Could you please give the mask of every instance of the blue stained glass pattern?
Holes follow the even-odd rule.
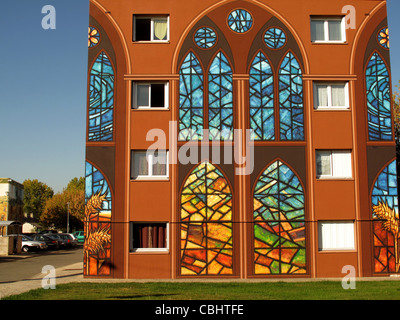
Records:
[[[86,162],[85,188],[85,203],[94,195],[98,194],[105,195],[105,199],[102,203],[101,213],[105,214],[106,213],[111,214],[112,202],[111,192],[106,180],[103,175],[96,167],[92,165],[88,162]]]
[[[198,140],[202,139],[203,131],[203,111],[204,99],[203,95],[204,87],[203,82],[204,78],[202,69],[200,63],[194,54],[190,52],[186,57],[180,69],[180,94],[179,125],[179,140]]]
[[[304,141],[304,125],[303,90],[303,86],[302,71],[298,62],[294,55],[290,51],[285,57],[281,65],[279,72],[279,107],[280,129],[280,140],[297,141]]]
[[[254,243],[254,255],[255,274],[281,274],[306,273],[305,200],[303,188],[296,174],[286,165],[282,162],[278,160],[269,166],[261,175],[256,184],[253,197]]]
[[[232,70],[227,59],[223,53],[219,52],[214,59],[210,67],[209,74],[208,73],[209,91],[209,128],[210,140],[233,140],[233,85]]]
[[[286,41],[286,36],[284,32],[284,31],[279,28],[275,27],[272,27],[267,30],[264,36],[264,39],[265,43],[269,48],[274,49],[279,49],[283,47],[285,45]]]
[[[251,28],[253,24],[253,19],[251,15],[248,11],[242,9],[238,9],[230,13],[228,17],[228,24],[232,31],[236,32],[237,33],[242,33],[246,32],[251,29]]]
[[[375,206],[379,204],[379,202],[385,203],[398,214],[398,200],[397,177],[397,173],[396,160],[395,160],[385,167],[376,180],[372,193],[372,205]]]
[[[274,75],[270,64],[268,60],[262,52],[259,52],[253,60],[250,71],[250,129],[253,129],[252,136],[252,140],[275,140],[275,128],[274,105]]]
[[[89,112],[88,135],[88,141],[113,141],[114,98],[114,71],[108,56],[102,51],[98,56],[90,72]]]
[[[392,140],[391,102],[389,74],[388,70],[384,62],[378,53],[375,52],[369,60],[366,71],[366,90],[367,98],[368,120],[368,124],[369,140],[373,141]]]
[[[216,34],[214,30],[208,27],[203,27],[199,29],[198,29],[194,36],[195,42],[199,47],[204,49],[208,49],[214,46],[216,42],[217,38]]]

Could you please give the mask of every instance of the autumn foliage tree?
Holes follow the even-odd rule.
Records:
[[[74,178],[69,183],[67,187],[61,192],[54,195],[51,199],[47,200],[44,210],[40,218],[41,223],[46,227],[53,227],[57,229],[66,230],[67,228],[67,217],[69,212],[69,231],[74,230],[82,230],[83,226],[85,200],[84,199],[84,178]]]

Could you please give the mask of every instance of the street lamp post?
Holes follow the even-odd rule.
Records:
[[[67,206],[67,233],[69,233],[69,208],[70,204],[68,201]]]

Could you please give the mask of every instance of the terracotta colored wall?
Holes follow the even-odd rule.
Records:
[[[365,106],[364,95],[364,54],[373,31],[386,15],[386,6],[368,16],[381,1],[315,0],[300,1],[296,0],[228,1],[206,0],[202,1],[172,0],[135,1],[129,0],[92,0],[91,13],[97,17],[111,39],[118,63],[118,88],[117,141],[115,155],[115,216],[122,225],[118,227],[122,233],[114,243],[116,264],[120,267],[118,275],[136,278],[165,278],[174,277],[177,251],[172,245],[174,235],[170,234],[170,254],[150,254],[128,253],[127,236],[129,221],[173,221],[178,213],[174,204],[177,200],[179,174],[172,173],[179,167],[170,166],[171,175],[169,181],[156,182],[130,181],[130,149],[146,149],[155,142],[145,140],[148,129],[161,128],[167,133],[166,140],[169,149],[168,122],[177,118],[178,80],[176,73],[179,62],[179,55],[186,36],[194,25],[205,15],[211,16],[223,26],[225,17],[217,15],[223,4],[235,8],[241,5],[251,5],[261,11],[254,16],[260,19],[266,19],[261,10],[267,10],[272,15],[277,14],[292,32],[299,47],[298,51],[304,64],[306,142],[296,145],[296,155],[292,157],[301,159],[301,168],[297,169],[304,181],[307,197],[307,217],[313,226],[308,229],[315,232],[317,220],[355,220],[369,217],[369,170],[367,166],[366,121],[362,110]],[[348,264],[356,266],[358,275],[371,273],[371,240],[368,223],[360,223],[362,227],[356,228],[359,247],[355,252],[318,252],[318,234],[308,234],[309,276],[324,277],[342,277],[341,268]],[[342,7],[350,3],[356,7],[357,30],[346,30],[347,40],[345,44],[312,44],[310,36],[310,15],[341,15]],[[316,149],[353,149],[355,154],[353,164],[358,174],[349,180],[337,181],[318,181],[315,177],[315,153]],[[130,80],[163,79],[170,81],[170,110],[156,111],[130,110]],[[350,82],[351,108],[345,111],[316,111],[313,107],[312,80],[328,80],[333,79],[345,79]],[[132,14],[170,14],[170,43],[132,43]],[[239,43],[236,35],[227,33],[232,45],[232,51],[243,55],[243,60],[236,61],[236,73],[247,73],[247,51],[242,48],[250,48],[251,43]],[[289,145],[284,143],[271,143],[275,151]],[[245,181],[248,187],[253,185],[254,176]],[[360,31],[361,24],[366,32],[356,38]],[[245,217],[248,213],[237,213],[237,217]],[[287,158],[291,159],[290,152],[286,150]],[[384,146],[388,148],[395,146],[389,143]],[[250,207],[248,198],[244,207]],[[237,262],[236,268],[245,264]],[[240,236],[236,243],[238,251]],[[251,274],[250,265],[247,274]],[[263,164],[258,164],[259,171]]]

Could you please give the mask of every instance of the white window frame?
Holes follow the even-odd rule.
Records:
[[[324,40],[313,40],[312,37],[312,32],[311,35],[311,39],[312,43],[326,43],[333,44],[338,43],[338,44],[347,42],[346,41],[346,32],[345,17],[311,17],[310,31],[312,28],[312,22],[315,21],[324,21]],[[341,40],[329,40],[329,21],[340,21],[341,23]]]
[[[142,42],[146,43],[150,42],[161,43],[165,43],[169,42],[170,38],[170,20],[169,15],[165,15],[165,16],[161,15],[153,16],[142,15],[138,14],[140,15],[133,15],[134,32],[133,37],[133,42],[139,43]],[[149,19],[150,21],[150,39],[148,40],[136,40],[136,29],[137,31],[136,20],[138,20],[139,19]],[[167,31],[166,40],[162,40],[154,39],[154,22],[159,20],[165,21],[166,18],[167,22]]]
[[[355,229],[355,225],[354,221],[318,221],[318,243],[319,251],[354,251],[356,248]]]
[[[322,154],[329,155],[330,159],[330,174],[326,175],[325,173],[320,175],[316,172],[316,176],[318,180],[327,179],[352,179],[353,177],[352,150],[316,150],[315,157],[316,167],[316,171],[318,170],[318,153]],[[340,174],[341,170],[337,168],[337,164],[340,159],[342,155],[347,155],[349,163],[348,164],[349,168],[345,171],[349,172],[346,174]]]
[[[167,150],[131,150],[131,180],[168,180],[169,178],[169,151]],[[165,152],[166,154],[166,174],[164,175],[154,175],[153,172],[153,160],[154,152]],[[135,153],[141,153],[146,154],[147,163],[148,167],[147,166],[148,175],[139,175],[135,176],[134,174],[135,158]]]
[[[314,81],[313,85],[314,93],[314,108],[317,110],[346,110],[350,108],[349,99],[349,95],[348,82],[330,82]],[[332,103],[332,86],[336,86],[334,85],[344,85],[345,102],[345,106],[333,106]],[[320,86],[327,86],[327,91],[328,105],[326,106],[319,106],[318,101],[319,103],[318,88]]]
[[[132,81],[132,98],[131,105],[132,109],[158,110],[169,109],[169,82],[167,81]],[[152,107],[151,104],[151,85],[154,84],[164,84],[164,106],[162,107]],[[148,85],[149,87],[149,92],[148,94],[149,98],[148,105],[146,106],[139,106],[138,103],[138,86],[141,85]]]
[[[130,224],[130,239],[129,243],[130,247],[130,253],[141,253],[145,252],[158,253],[168,253],[169,251],[169,223],[167,222],[163,222],[157,221],[147,222],[131,221]],[[166,247],[164,248],[135,248],[133,247],[132,238],[133,237],[132,233],[132,229],[134,224],[144,224],[142,225],[151,224],[165,224],[166,226],[166,238],[165,243],[166,241]]]

